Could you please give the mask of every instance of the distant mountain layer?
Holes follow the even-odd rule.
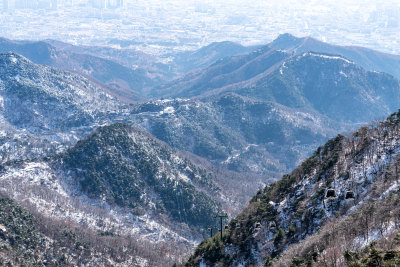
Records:
[[[218,234],[202,242],[185,266],[195,266],[201,262],[204,266],[213,266],[218,263],[227,266],[247,265],[262,266],[333,266],[339,262],[353,266],[391,266],[400,260],[399,193],[400,188],[399,177],[399,162],[400,141],[399,137],[400,111],[388,117],[385,121],[364,127],[346,137],[339,135],[319,148],[290,174],[283,176],[281,180],[266,187],[257,193],[240,215],[230,221],[228,230],[225,231],[222,240]]]
[[[233,91],[244,96],[273,101],[289,107],[295,108],[299,107],[310,108],[336,121],[361,122],[366,122],[380,116],[385,116],[396,109],[399,102],[400,90],[400,82],[388,74],[366,71],[344,57],[306,52],[298,56],[293,57],[284,61],[279,68],[264,76],[259,76],[254,79],[238,85],[233,85],[224,91]]]
[[[77,72],[88,76],[107,86],[109,93],[116,96],[125,101],[130,102],[137,100],[143,97],[143,89],[159,83],[161,78],[156,75],[151,74],[144,68],[137,67],[136,69],[126,67],[111,60],[89,54],[77,53],[67,50],[59,50],[45,42],[12,41],[2,38],[0,41],[0,52],[14,52],[23,55],[35,63],[59,68]]]
[[[362,47],[350,46],[344,46],[332,45],[328,43],[322,42],[310,37],[299,38],[289,34],[283,34],[268,45],[275,49],[283,50],[290,54],[294,53],[298,55],[304,52],[312,52],[329,54],[340,55],[354,62],[369,71],[375,71],[384,72],[392,75],[398,79],[400,79],[400,56],[398,55],[389,54]]]
[[[268,47],[263,47],[248,54],[239,56],[223,58],[217,61],[211,65],[203,69],[192,72],[178,79],[164,85],[155,88],[153,94],[156,95],[176,97],[187,97],[200,96],[206,94],[210,91],[225,87],[226,86],[245,81],[265,72],[269,72],[274,66],[282,62],[288,55],[282,52],[277,51]]]
[[[14,41],[3,38],[0,38],[0,52],[15,52],[24,56],[36,63],[55,67],[77,72],[87,76],[105,85],[109,93],[119,98],[125,102],[133,102],[144,98],[153,96],[150,89],[155,86],[162,84],[191,70],[208,66],[215,61],[224,57],[242,54],[252,51],[256,47],[246,47],[230,42],[213,43],[208,46],[195,51],[191,51],[170,55],[173,60],[166,63],[164,59],[159,58],[137,51],[129,49],[116,49],[105,47],[77,46],[53,40],[49,40],[37,42],[27,41]]]
[[[366,122],[380,116],[385,116],[396,109],[399,98],[400,88],[399,81],[387,74],[369,71],[363,69],[353,62],[341,56],[307,52],[294,56],[265,47],[250,54],[226,59],[217,62],[209,67],[194,73],[189,74],[184,77],[156,90],[156,92],[162,95],[175,97],[194,96],[205,98],[212,98],[228,92],[232,92],[249,98],[277,103],[292,108],[299,108],[308,109],[326,116],[335,121],[352,122]]]
[[[173,63],[178,73],[183,74],[196,69],[204,68],[221,59],[234,56],[245,54],[249,53],[258,48],[257,46],[252,46],[246,47],[236,43],[227,41],[222,42],[215,42],[194,51],[188,51],[179,53],[171,56],[174,58]]]
[[[132,49],[119,49],[107,47],[91,46],[81,46],[73,45],[59,41],[53,40],[45,40],[45,42],[55,47],[60,52],[67,52],[77,54],[82,54],[89,55],[106,59],[113,61],[119,64],[132,69],[144,69],[148,71],[149,77],[165,81],[175,78],[193,70],[206,67],[218,60],[224,58],[239,55],[246,54],[258,48],[258,46],[251,46],[247,47],[236,43],[227,41],[221,42],[215,42],[196,50],[191,51],[179,52],[165,55],[160,58],[155,55],[151,55]]]
[[[68,52],[76,54],[84,54],[102,58],[111,60],[119,64],[129,68],[134,69],[139,67],[142,68],[146,67],[149,71],[157,69],[156,66],[162,66],[162,63],[158,63],[158,60],[156,56],[147,54],[140,51],[135,50],[131,49],[118,49],[105,46],[86,46],[74,45],[67,43],[55,40],[44,40],[44,42],[49,44],[54,47],[60,52]]]

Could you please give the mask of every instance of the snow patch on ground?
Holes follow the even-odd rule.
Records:
[[[281,75],[283,75],[283,69],[286,68],[287,68],[285,64],[287,63],[285,62],[284,61],[279,70]]]
[[[246,146],[242,151],[236,152],[231,156],[228,157],[224,162],[225,164],[226,162],[226,164],[231,162],[232,160],[237,158],[243,154],[247,152],[248,152],[251,147],[258,147],[258,145],[256,144],[250,144]]]
[[[347,78],[349,76],[341,70],[339,73],[343,76]]]
[[[368,232],[368,235],[356,237],[353,242],[356,247],[360,249],[364,248],[370,244],[372,242],[376,240],[379,240],[385,236],[386,236],[392,233],[397,230],[395,222],[391,221],[388,225],[388,226],[383,232],[375,229]]]
[[[10,61],[15,64],[18,62],[18,59],[13,56],[10,56]]]
[[[135,215],[130,210],[110,205],[103,200],[93,200],[80,193],[79,186],[74,178],[67,173],[54,171],[47,163],[39,162],[30,162],[23,166],[7,167],[4,174],[0,176],[0,188],[7,189],[7,193],[14,199],[27,205],[32,206],[42,214],[49,217],[58,218],[62,218],[73,223],[87,225],[96,231],[102,231],[116,229],[118,234],[131,234],[155,243],[162,242],[177,242],[193,248],[199,241],[195,239],[185,237],[181,234],[165,225],[161,222],[147,214],[143,215]]]
[[[395,191],[399,190],[400,184],[397,182],[396,182],[390,186],[379,198],[379,199],[383,199],[389,196],[390,193]]]
[[[338,56],[333,56],[321,54],[318,54],[310,52],[307,52],[302,55],[304,56],[309,56],[318,57],[322,58],[329,59],[341,60],[347,63],[348,63],[352,64],[353,62],[345,58]]]
[[[160,115],[165,114],[171,114],[175,112],[175,108],[171,106],[168,107],[167,107],[162,111],[160,111]]]

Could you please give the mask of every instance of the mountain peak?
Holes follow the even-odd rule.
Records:
[[[277,38],[276,37],[275,41],[288,40],[294,40],[301,39],[289,33],[282,33],[284,34],[279,34]]]
[[[304,38],[299,38],[295,36],[288,33],[283,33],[285,34],[280,34],[269,46],[283,50],[285,50],[290,49],[301,44],[304,40]]]

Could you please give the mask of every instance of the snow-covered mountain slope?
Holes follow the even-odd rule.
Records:
[[[135,51],[122,51],[104,48],[88,47],[76,47],[58,42],[49,42],[58,45],[56,47],[44,41],[14,41],[3,38],[0,38],[0,52],[14,52],[22,55],[35,63],[63,69],[79,73],[97,81],[105,86],[109,93],[128,102],[133,102],[143,97],[143,89],[146,87],[151,87],[164,81],[168,75],[164,69],[169,69],[163,64],[157,64],[150,56],[138,55],[138,57],[145,57],[145,59],[138,59]],[[124,63],[119,61],[123,58]]]
[[[165,243],[174,244],[175,249],[164,248],[160,253],[166,253],[165,258],[171,257],[174,261],[179,262],[179,254],[184,255],[190,252],[194,244],[202,236],[190,230],[186,224],[176,222],[172,224],[166,216],[150,214],[144,211],[140,212],[110,204],[100,197],[92,199],[83,194],[79,183],[74,175],[65,171],[55,168],[51,162],[37,161],[39,162],[27,162],[4,166],[0,181],[2,192],[9,197],[43,217],[45,221],[64,221],[71,226],[84,227],[94,232],[110,233],[135,240],[139,244],[138,247],[142,249],[146,247],[163,247]],[[84,238],[90,238],[90,235],[83,234]]]
[[[398,55],[384,53],[374,50],[362,47],[352,46],[342,46],[334,45],[320,41],[310,37],[297,37],[287,33],[279,35],[273,42],[267,45],[275,49],[282,50],[290,54],[294,53],[299,55],[305,52],[309,52],[310,51],[319,53],[340,55],[352,61],[366,69],[372,71],[384,72],[392,75],[398,79],[400,79],[400,56]]]
[[[177,260],[168,255],[175,250],[163,243],[158,244],[149,242],[142,239],[135,234],[128,236],[122,236],[113,231],[94,231],[89,227],[82,224],[77,224],[69,220],[50,218],[41,214],[34,210],[29,211],[8,198],[0,196],[0,263],[5,266],[110,266],[160,266],[171,265]]]
[[[296,145],[300,153],[293,152],[295,160],[304,156],[305,147],[315,147],[317,140],[323,140],[333,133],[336,126],[330,126],[328,120],[311,114],[299,112],[292,116],[289,109],[270,103],[259,102],[233,95],[228,95],[206,103],[192,100],[154,101],[132,106],[129,111],[124,109],[113,99],[87,80],[78,75],[34,64],[24,58],[12,53],[4,54],[3,71],[4,94],[5,100],[13,96],[16,112],[20,108],[33,119],[22,122],[14,117],[8,107],[4,109],[9,116],[4,118],[3,130],[4,134],[2,141],[3,161],[11,161],[15,159],[36,158],[62,151],[99,125],[109,123],[116,118],[141,126],[178,149],[189,151],[223,166],[227,166],[236,171],[228,173],[200,159],[201,165],[218,173],[224,173],[217,180],[217,186],[222,187],[229,200],[234,202],[224,207],[230,212],[236,213],[255,191],[267,182],[265,178],[247,172],[271,174],[277,177],[279,172],[288,167],[277,159],[278,151],[271,155],[265,145],[285,150],[281,146],[284,141],[280,142],[271,137],[266,137],[262,135],[266,129],[275,136],[285,136],[285,140]],[[86,119],[71,125],[64,122],[67,117],[78,118],[82,115]],[[307,144],[298,142],[294,133],[299,131],[308,133],[307,138],[302,137]],[[231,113],[231,108],[241,110],[240,114]],[[17,72],[20,80],[12,79]],[[209,131],[212,122],[214,131]],[[223,158],[218,157],[222,153],[226,153]],[[236,172],[244,170],[245,174],[240,174]],[[313,127],[319,123],[322,127]],[[275,129],[273,125],[280,126]]]
[[[310,262],[311,266],[333,265],[346,262],[346,251],[360,251],[375,240],[387,239],[390,243],[400,228],[400,220],[398,208],[399,192],[400,111],[391,115],[386,121],[361,128],[347,137],[340,135],[330,140],[290,174],[286,175],[279,181],[259,191],[242,213],[229,223],[229,230],[224,233],[223,241],[217,236],[202,242],[186,265],[191,266],[199,262],[212,266],[219,262],[229,266],[242,266],[246,264],[273,266],[287,266],[292,264]],[[390,245],[381,243],[381,249],[390,249]],[[353,259],[347,257],[348,260],[357,261],[357,257]]]
[[[360,122],[365,123],[380,116],[385,117],[398,108],[400,93],[400,82],[392,76],[384,73],[367,71],[351,61],[341,56],[315,53],[310,51],[283,61],[279,68],[267,75],[258,77],[252,81],[248,81],[240,85],[225,89],[232,90],[241,95],[273,101],[289,107],[296,108],[300,107],[313,109],[317,112],[326,116],[335,121]]]
[[[1,124],[0,147],[2,154],[0,184],[10,197],[51,219],[64,219],[74,225],[84,224],[92,231],[112,232],[122,236],[133,235],[146,245],[154,244],[168,260],[180,262],[201,238],[202,228],[214,223],[221,206],[231,215],[235,215],[249,196],[268,181],[270,177],[288,171],[321,142],[349,126],[342,121],[355,123],[388,113],[399,102],[398,81],[386,74],[367,72],[342,56],[311,53],[305,53],[282,62],[281,57],[286,58],[285,53],[269,49],[265,51],[261,49],[247,56],[221,60],[209,68],[216,68],[205,75],[216,89],[200,99],[155,100],[123,107],[100,87],[79,75],[35,64],[13,53],[1,54],[0,59],[0,120]],[[205,262],[224,260],[228,263],[253,262],[260,264],[269,257],[275,258],[294,244],[323,228],[333,215],[349,211],[340,209],[347,202],[339,198],[326,203],[322,200],[326,187],[331,184],[342,194],[350,183],[364,203],[368,198],[370,186],[376,185],[374,179],[366,179],[365,185],[360,185],[361,178],[345,174],[359,170],[348,162],[365,162],[355,156],[363,141],[362,130],[354,140],[355,148],[353,152],[346,148],[352,139],[340,137],[330,142],[291,174],[259,194],[231,226],[228,239],[229,253],[222,255],[213,250],[223,244],[216,237],[200,246],[197,256],[206,255],[205,250],[214,253],[212,257],[203,256]],[[122,124],[102,127],[83,139],[93,129],[115,121],[122,121],[149,131],[156,137],[185,152],[175,150],[147,133]],[[376,136],[383,136],[375,147],[385,147],[386,136],[377,130]],[[393,153],[397,153],[397,140],[392,135]],[[228,86],[219,89],[220,82]],[[354,114],[348,112],[351,107],[355,109]],[[233,78],[234,86],[230,82],[227,77]],[[78,139],[82,140],[68,150]],[[225,167],[236,172],[226,172]],[[60,152],[57,157],[48,156]]]
[[[188,159],[181,157],[170,148],[147,133],[134,129],[129,126],[121,124],[114,125],[100,128],[65,153],[61,156],[62,168],[74,172],[82,189],[89,197],[96,198],[100,196],[106,201],[124,207],[140,210],[146,209],[148,214],[152,209],[156,213],[165,213],[171,216],[174,220],[187,223],[191,226],[205,226],[213,221],[213,216],[218,213],[219,206],[216,202],[219,189],[215,186],[211,174],[192,164]]]
[[[211,98],[206,101],[200,101],[185,99],[151,101],[139,104],[132,108],[130,118],[132,124],[137,125],[147,130],[160,139],[181,150],[185,150],[207,159],[218,165],[223,166],[233,171],[262,174],[263,176],[276,177],[281,173],[290,170],[320,144],[339,131],[343,131],[348,125],[336,123],[317,113],[302,109],[293,109],[271,102],[251,99],[234,94],[227,94],[219,97]]]
[[[97,125],[105,123],[112,114],[121,109],[121,105],[101,88],[79,75],[40,65],[35,64],[23,57],[14,53],[0,54],[0,121],[2,142],[0,147],[2,160],[39,156],[47,151],[57,151],[64,145],[75,141],[89,132]]]
[[[254,99],[274,102],[292,108],[299,108],[308,109],[326,116],[335,121],[365,123],[380,116],[385,117],[396,110],[400,95],[400,88],[399,81],[390,75],[374,71],[367,71],[355,63],[339,55],[326,54],[311,52],[305,52],[299,55],[291,55],[266,47],[247,55],[229,58],[219,61],[205,69],[189,74],[182,78],[165,85],[162,90],[166,96],[176,96],[180,97],[191,96],[206,98],[211,98],[231,92]]]
[[[177,79],[165,84],[152,89],[152,95],[156,96],[171,97],[190,97],[206,95],[213,91],[217,91],[221,88],[252,79],[260,74],[269,72],[290,55],[284,52],[278,51],[269,47],[265,46],[254,51],[248,54],[222,58],[210,65],[201,69],[195,70]]]
[[[170,247],[163,249],[164,256],[178,262],[182,261],[201,239],[207,226],[214,222],[216,214],[220,212],[222,207],[231,214],[236,214],[242,205],[230,191],[224,188],[224,183],[229,183],[230,177],[222,172],[214,174],[203,165],[195,163],[178,151],[172,149],[166,144],[156,139],[147,133],[122,123],[101,127],[66,151],[53,157],[47,157],[43,160],[25,161],[10,161],[2,166],[0,177],[0,186],[6,195],[51,220],[61,219],[75,225],[84,225],[92,231],[112,232],[122,236],[133,235],[135,239],[144,240],[144,245],[152,244],[159,247],[168,242]]]
[[[176,54],[172,54],[169,56],[173,57],[172,66],[178,73],[182,75],[196,69],[204,68],[221,59],[229,57],[247,54],[258,48],[257,46],[243,46],[237,43],[226,41],[222,42],[215,42],[201,48],[197,50],[181,52]]]
[[[57,130],[74,127],[79,127],[93,124],[100,114],[113,110],[118,106],[115,100],[87,80],[78,75],[56,69],[34,64],[25,58],[14,53],[0,54],[0,74],[1,82],[0,89],[2,99],[1,103],[2,113],[6,121],[16,128],[23,128],[33,133],[42,131]]]

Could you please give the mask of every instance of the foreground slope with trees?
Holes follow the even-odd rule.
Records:
[[[202,242],[185,266],[194,266],[201,262],[208,265],[219,264],[226,266],[245,264],[272,266],[334,266],[347,264],[351,266],[380,266],[384,264],[398,263],[399,259],[400,213],[399,209],[400,197],[399,193],[400,185],[400,112],[396,112],[382,122],[369,124],[346,136],[339,135],[315,151],[313,155],[306,160],[290,174],[286,175],[279,181],[258,192],[240,215],[230,221],[229,228],[224,234],[222,239],[217,235]]]

